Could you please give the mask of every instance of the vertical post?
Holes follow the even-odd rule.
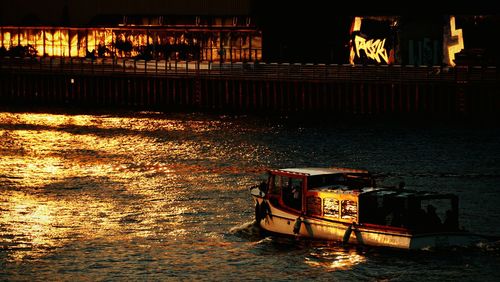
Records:
[[[249,34],[249,61],[252,61],[252,34]]]
[[[149,50],[148,49],[149,41],[149,30],[147,27],[146,32],[146,48],[145,46],[146,50],[145,51]],[[145,63],[144,70],[145,75],[147,72],[147,57],[145,53],[144,56],[144,65]]]
[[[89,48],[88,43],[88,29],[85,29],[85,57],[88,51],[89,51],[88,48]]]
[[[212,62],[213,60],[213,33],[210,33],[209,40],[209,51],[210,49],[209,61]]]
[[[111,29],[112,45],[112,51],[113,63],[113,67],[115,63],[116,53],[116,45],[115,34],[114,29]]]
[[[55,45],[54,40],[55,42],[54,37],[54,30],[52,27],[51,31],[52,37],[52,56],[56,55],[55,54],[54,50],[55,46],[54,43]],[[52,63],[52,60],[51,61]]]
[[[222,66],[224,50],[223,51],[222,36],[222,31],[219,31],[219,53],[218,51],[219,56],[219,60],[220,62],[219,67],[219,71],[221,70]]]
[[[239,53],[238,60],[241,61],[242,61],[242,57],[244,57],[243,50],[243,34],[241,33],[239,33]]]
[[[231,63],[232,65],[233,61],[233,54],[232,37],[232,33],[230,32],[228,32],[229,49],[230,64]]]
[[[59,43],[60,47],[59,45],[60,49],[59,47],[60,51],[61,60],[62,62],[62,57],[65,57],[64,52],[62,52],[63,48],[63,41],[61,40],[59,40]],[[61,30],[63,29],[59,30],[59,35],[61,38],[61,34],[63,30]]]
[[[71,35],[69,27],[67,30],[68,36],[68,47],[69,57],[71,60],[71,47],[72,49],[71,42]]]
[[[30,29],[27,30],[26,39],[26,47],[30,45]],[[33,70],[33,64],[31,63],[29,65],[31,70],[32,68]],[[36,44],[33,44],[33,46],[35,46],[34,48],[36,49]],[[26,87],[26,84],[23,86]]]
[[[42,32],[43,49],[43,51],[42,57],[44,57],[46,53],[46,46],[45,37],[46,39],[45,33],[45,29],[43,29]]]
[[[78,29],[76,31],[76,36],[77,46],[76,44],[77,52],[77,57],[81,56],[80,55],[80,43],[79,45],[80,39],[80,33]]]

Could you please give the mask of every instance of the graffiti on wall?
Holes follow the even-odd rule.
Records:
[[[362,17],[354,17],[351,28],[350,55],[349,62],[353,65],[355,64],[355,60],[359,63],[363,63],[392,64],[394,61],[394,51],[386,47],[387,40],[386,36],[391,36],[386,32],[367,35],[362,32],[362,23],[365,22]],[[373,26],[373,19],[371,22],[365,23]]]
[[[385,43],[386,39],[378,39],[374,40],[374,39],[367,40],[361,36],[355,35],[355,44],[356,54],[359,59],[360,56],[360,51],[364,51],[364,52],[368,58],[374,60],[378,63],[381,63],[381,59],[388,64],[389,62],[389,58],[385,47]]]
[[[464,47],[464,41],[463,36],[462,29],[456,29],[455,21],[455,17],[450,15],[449,38],[446,38],[446,32],[445,35],[445,42],[447,42],[445,50],[448,54],[448,61],[447,63],[452,66],[455,66],[455,54],[460,52]]]

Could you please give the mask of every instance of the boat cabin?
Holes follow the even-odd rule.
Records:
[[[357,224],[369,226],[384,226],[390,229],[406,229],[415,232],[453,231],[458,230],[458,199],[455,195],[416,191],[399,188],[378,188],[374,179],[368,171],[363,170],[339,168],[293,168],[287,169],[269,170],[267,182],[261,186],[271,204],[290,213],[331,221]]]

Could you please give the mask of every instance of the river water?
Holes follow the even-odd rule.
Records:
[[[167,114],[152,112],[91,113],[0,111],[0,280],[40,281],[95,280],[232,280],[421,281],[500,281],[500,245],[498,241],[467,248],[456,248],[445,250],[404,251],[267,237],[262,237],[253,223],[254,210],[248,187],[257,183],[266,168],[303,166],[342,166],[368,169],[377,175],[381,183],[396,184],[403,180],[408,188],[456,193],[460,199],[461,226],[481,234],[500,235],[500,130],[494,125],[451,122],[417,123],[386,121],[318,121],[300,122],[287,118],[269,118],[199,114]]]

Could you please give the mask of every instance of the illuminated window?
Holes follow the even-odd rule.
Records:
[[[344,219],[352,219],[350,220],[356,221],[357,219],[357,202],[350,200],[342,200],[341,205],[341,218]]]
[[[326,216],[339,217],[339,200],[332,198],[325,198],[324,201],[324,215]]]

